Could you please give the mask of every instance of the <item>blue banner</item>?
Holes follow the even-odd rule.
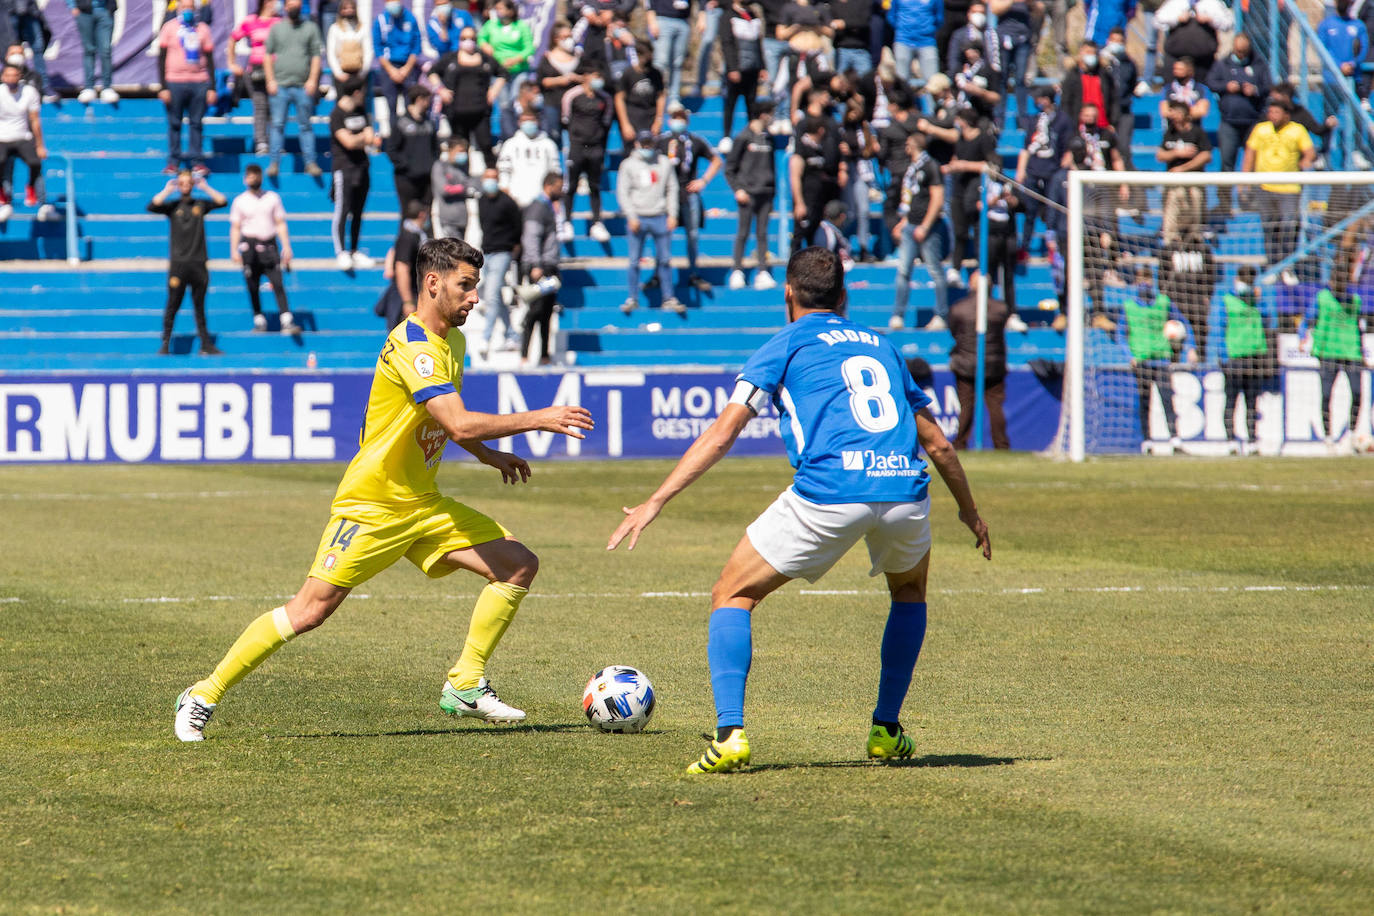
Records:
[[[0,462],[129,462],[341,461],[352,458],[372,378],[371,372],[280,374],[0,376]],[[469,409],[508,414],[555,404],[588,407],[598,426],[584,441],[537,431],[503,440],[500,447],[534,458],[677,458],[723,409],[733,388],[734,375],[721,372],[654,372],[612,370],[541,374],[468,374],[461,392]],[[1008,377],[1006,409],[1013,448],[1040,449],[1054,436],[1059,416],[1059,398],[1026,371]],[[748,425],[732,452],[741,455],[784,455],[777,413],[770,408]],[[933,411],[951,437],[957,424],[958,406],[952,375],[938,371],[929,390]]]

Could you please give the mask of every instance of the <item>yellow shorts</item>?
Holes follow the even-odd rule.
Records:
[[[403,556],[432,578],[439,578],[453,572],[453,567],[438,562],[449,552],[509,537],[510,532],[491,518],[450,498],[441,498],[435,505],[413,513],[384,520],[363,521],[342,516],[332,516],[323,534],[309,575],[344,588],[356,587],[395,563]]]

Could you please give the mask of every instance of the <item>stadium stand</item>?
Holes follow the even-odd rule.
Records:
[[[75,217],[75,224],[36,221],[31,211],[18,211],[0,230],[0,258],[5,294],[0,307],[0,359],[10,371],[70,369],[148,370],[225,369],[370,368],[384,328],[372,307],[386,285],[380,265],[399,222],[389,160],[374,154],[362,247],[378,260],[378,268],[342,273],[335,267],[327,180],[305,176],[294,125],[288,126],[282,175],[266,186],[278,190],[287,209],[296,261],[286,281],[301,335],[254,334],[240,275],[228,262],[228,211],[213,213],[208,221],[211,267],[208,322],[224,355],[210,364],[196,355],[188,308],[179,316],[172,357],[156,357],[165,280],[166,222],[144,211],[147,200],[163,186],[165,114],[156,99],[126,98],[116,106],[43,105],[43,120],[48,146],[56,155],[49,168],[49,200]],[[714,286],[706,293],[685,283],[685,238],[680,230],[672,237],[677,296],[687,307],[684,316],[663,313],[661,291],[652,292],[648,307],[623,316],[627,243],[623,219],[608,217],[609,243],[589,239],[587,212],[572,213],[573,240],[565,242],[559,324],[566,362],[578,365],[737,365],[782,322],[780,296],[726,288],[736,223],[733,197],[719,176],[703,192],[702,273]],[[1013,366],[1061,354],[1063,337],[1048,326],[1054,312],[1039,309],[1058,293],[1042,248],[1034,245],[1017,269],[1017,303],[1029,331],[1008,334],[1008,359]],[[247,104],[229,117],[207,117],[205,125],[211,184],[231,197],[239,191],[242,168],[256,158]],[[849,275],[851,312],[860,322],[885,329],[892,309],[894,266],[881,262],[855,264]],[[932,314],[930,280],[918,266],[914,273],[907,329],[891,332],[906,352],[942,364],[951,345],[947,332],[921,330]],[[1134,128],[1126,168],[1158,170],[1155,154],[1163,135],[1157,90],[1130,96]],[[779,188],[773,244],[775,265],[783,261],[790,232],[785,153],[790,137],[776,137]],[[723,134],[721,98],[687,96],[692,129],[714,144]],[[1012,174],[1025,137],[1010,116],[996,146],[1006,172]],[[622,141],[613,127],[603,188],[608,208],[612,207]],[[323,142],[332,102],[323,101],[314,118],[314,131]],[[875,236],[884,236],[880,202],[873,200],[868,213]],[[1215,138],[1220,116],[1214,105],[1201,127]],[[1325,98],[1308,92],[1316,114],[1336,111]],[[1139,222],[1130,231],[1156,234],[1159,228]],[[79,258],[78,267],[55,263]]]

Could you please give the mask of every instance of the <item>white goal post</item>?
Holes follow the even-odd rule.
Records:
[[[1221,173],[1109,172],[1068,171],[1066,195],[1066,347],[1060,432],[1048,453],[1081,462],[1090,454],[1134,452],[1209,454],[1252,453],[1299,455],[1343,453],[1370,448],[1370,366],[1374,364],[1374,339],[1360,317],[1352,339],[1349,313],[1374,314],[1374,172]]]

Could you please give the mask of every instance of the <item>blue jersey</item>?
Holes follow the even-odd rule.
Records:
[[[836,313],[820,312],[805,315],[776,334],[749,359],[740,374],[732,402],[745,404],[757,413],[770,399],[781,415],[781,434],[796,472],[793,490],[807,501],[822,504],[865,502],[916,502],[925,498],[929,477],[919,453],[915,413],[931,402],[915,383],[892,342]]]

